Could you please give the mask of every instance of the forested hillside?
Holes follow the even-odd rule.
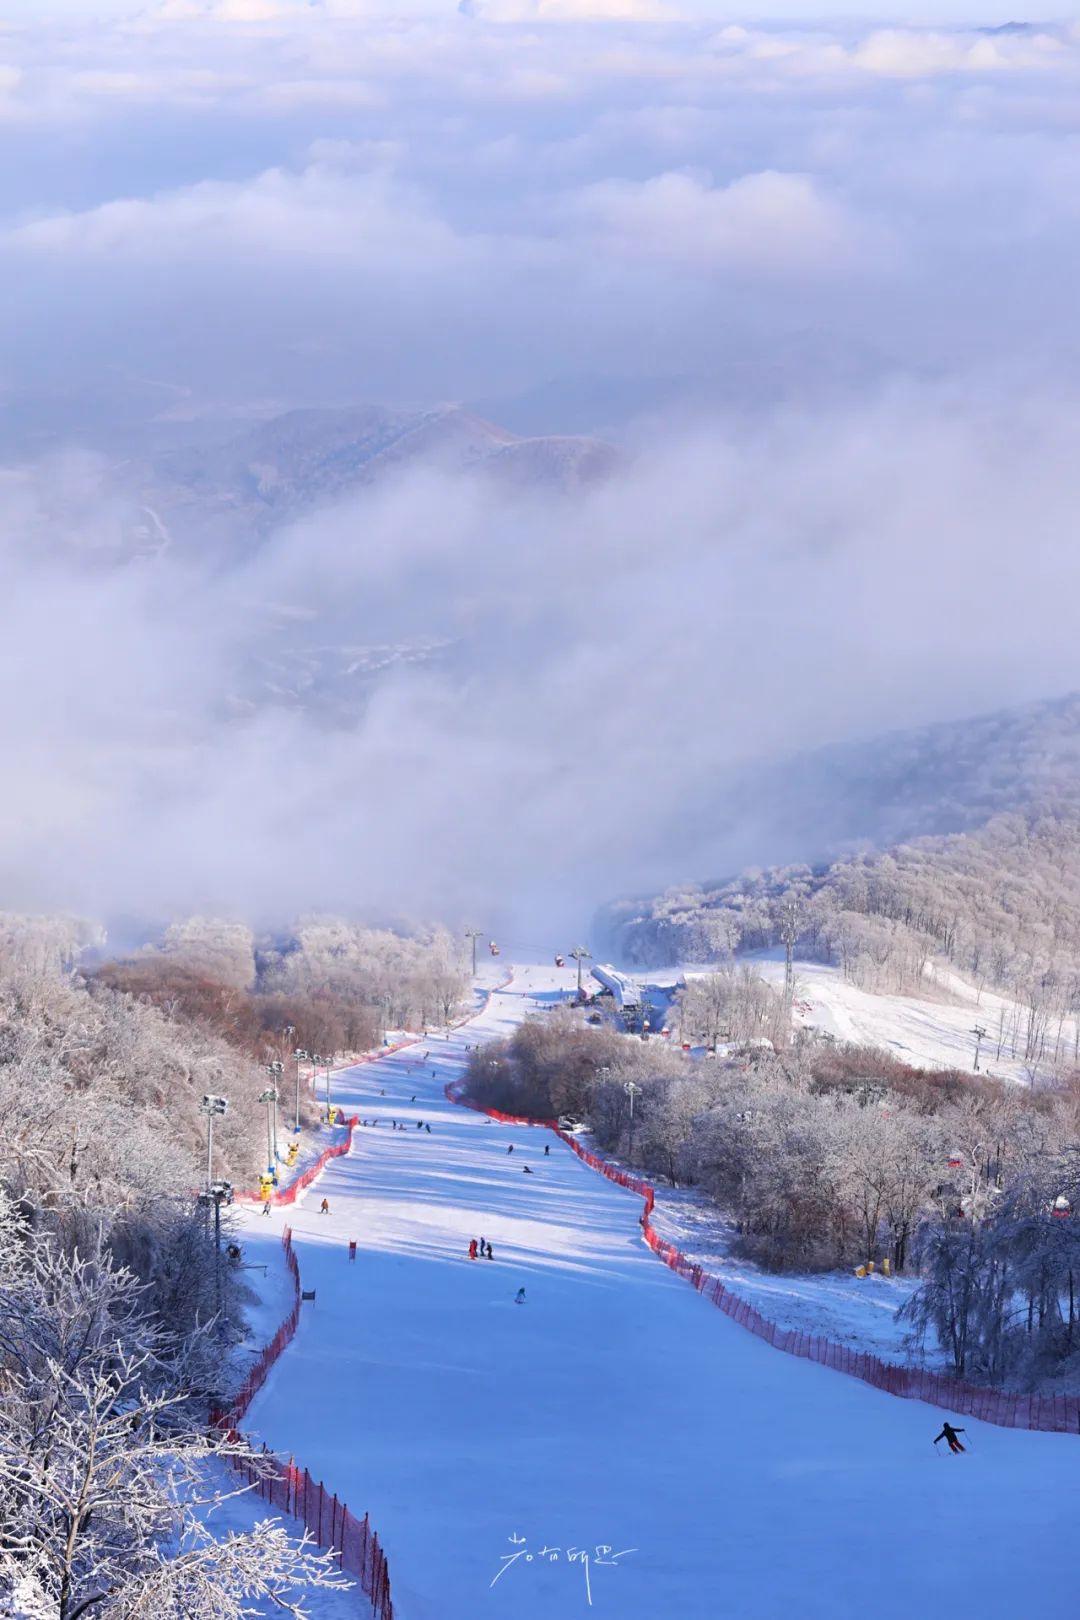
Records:
[[[221,1543],[206,1530],[204,1507],[222,1496],[204,1461],[246,1444],[207,1428],[207,1412],[240,1381],[246,1295],[239,1266],[218,1252],[207,1200],[205,1092],[229,1100],[216,1122],[213,1167],[228,1238],[227,1182],[251,1187],[266,1157],[266,1062],[288,1061],[299,1043],[328,1056],[376,1041],[389,1019],[434,1019],[455,1006],[465,986],[460,948],[438,931],[413,939],[327,920],[304,924],[284,938],[260,942],[243,926],[191,918],[124,961],[84,965],[86,951],[102,945],[101,931],[72,919],[3,915],[0,923],[0,1611],[23,1620],[74,1620],[84,1612],[239,1620],[260,1597],[299,1615],[304,1591],[338,1582],[331,1558],[300,1547],[269,1522]]]
[[[1022,1008],[1019,1026],[1010,1032],[1011,1045],[1025,1056],[1076,1057],[1080,1003],[1080,815],[1070,809],[1059,813],[997,816],[976,832],[922,839],[883,852],[849,857],[824,868],[789,867],[750,872],[719,886],[669,892],[635,913],[627,909],[619,933],[619,945],[630,960],[644,964],[716,960],[783,943],[799,958],[833,963],[862,988],[885,993],[926,993],[932,963],[947,963],[979,985],[1001,989]]]
[[[652,899],[617,901],[600,918],[616,952],[641,965],[707,960],[779,942],[778,904],[788,895],[804,903],[798,949],[840,963],[863,983],[894,991],[917,983],[928,952],[938,952],[966,972],[1007,989],[1023,979],[1053,975],[1056,995],[1080,950],[1076,879],[1080,864],[1080,697],[1072,697],[810,754],[734,780],[730,805],[717,826],[721,844],[728,825],[757,825],[758,860],[779,852],[790,864],[755,866],[722,881],[683,883]]]

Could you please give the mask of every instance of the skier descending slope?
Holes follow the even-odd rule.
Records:
[[[962,1428],[955,1428],[945,1420],[941,1432],[935,1439],[933,1443],[935,1447],[943,1438],[947,1440],[949,1450],[954,1454],[963,1453],[966,1449],[957,1436],[966,1431]]]

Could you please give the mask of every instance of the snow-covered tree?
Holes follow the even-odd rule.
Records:
[[[341,1585],[330,1556],[293,1541],[280,1526],[265,1522],[249,1533],[216,1538],[206,1517],[231,1491],[208,1470],[208,1463],[248,1448],[206,1427],[205,1402],[192,1393],[202,1367],[198,1343],[163,1333],[149,1318],[144,1289],[102,1251],[89,1258],[65,1252],[50,1236],[29,1230],[0,1197],[0,1596],[12,1612],[63,1620],[140,1620],[155,1617],[237,1620],[251,1596],[269,1596],[299,1614],[303,1589]]]

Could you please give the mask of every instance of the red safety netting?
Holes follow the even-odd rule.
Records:
[[[269,1453],[264,1445],[258,1463],[239,1456],[229,1456],[228,1461],[270,1505],[300,1521],[320,1547],[336,1552],[340,1569],[355,1577],[371,1602],[375,1620],[394,1620],[387,1561],[366,1513],[361,1521],[320,1482],[315,1482],[307,1469],[300,1469],[291,1458],[287,1463]],[[238,1427],[269,1371],[297,1331],[301,1306],[300,1272],[291,1240],[291,1228],[285,1227],[282,1241],[295,1292],[292,1310],[255,1362],[228,1412],[212,1414],[211,1422],[234,1439],[241,1438]]]
[[[448,1098],[508,1123],[544,1125],[555,1133],[585,1164],[616,1184],[642,1197],[644,1206],[640,1220],[646,1245],[668,1266],[739,1325],[782,1352],[819,1363],[898,1397],[919,1400],[1001,1426],[1058,1432],[1080,1432],[1080,1396],[1019,1394],[969,1384],[943,1373],[888,1363],[876,1356],[800,1330],[784,1328],[763,1316],[756,1308],[659,1234],[650,1219],[656,1202],[653,1186],[607,1161],[551,1121],[523,1119],[487,1108],[459,1094],[460,1081],[445,1088]]]
[[[354,1116],[344,1123],[347,1133],[344,1140],[325,1149],[318,1158],[286,1186],[272,1193],[269,1200],[274,1206],[291,1205],[300,1193],[312,1183],[332,1159],[346,1154],[350,1149],[354,1130],[358,1123],[358,1117]],[[240,1201],[261,1203],[265,1200],[260,1192],[241,1191],[234,1194],[234,1198]]]
[[[448,1100],[483,1113],[500,1122],[520,1125],[556,1129],[555,1120],[546,1120],[509,1114],[501,1110],[486,1107],[470,1098],[464,1092],[465,1080],[455,1080],[447,1083],[444,1088],[444,1093]]]

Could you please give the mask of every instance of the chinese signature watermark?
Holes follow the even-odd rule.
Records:
[[[548,1564],[564,1563],[569,1566],[577,1566],[582,1570],[587,1604],[592,1605],[592,1570],[604,1567],[615,1567],[621,1559],[639,1549],[629,1548],[616,1551],[610,1544],[558,1547],[545,1544],[532,1552],[528,1546],[528,1538],[511,1534],[508,1539],[514,1551],[501,1556],[501,1566],[489,1584],[489,1591],[516,1564],[538,1562]]]

